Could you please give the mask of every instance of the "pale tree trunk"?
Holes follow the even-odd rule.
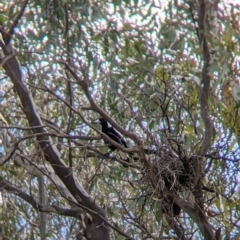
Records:
[[[86,239],[97,240],[101,239],[108,240],[110,239],[109,230],[107,226],[106,213],[86,191],[73,173],[71,169],[67,167],[60,157],[60,153],[47,135],[47,130],[43,128],[34,128],[33,131],[36,135],[36,138],[45,158],[52,166],[55,172],[62,181],[71,194],[76,198],[68,200],[77,200],[78,204],[88,213],[84,219],[85,223],[83,229],[83,234]],[[0,45],[5,55],[5,57],[2,62],[7,75],[11,80],[14,85],[14,88],[17,92],[19,97],[25,114],[30,127],[43,126],[42,122],[31,95],[24,83],[22,74],[21,67],[16,57],[10,42],[8,34],[1,27],[0,29],[4,42],[0,41]]]
[[[43,212],[41,212],[39,213],[40,217],[40,222],[39,220],[40,227],[39,225],[40,229],[41,240],[45,240],[46,238],[46,230],[47,232],[46,225],[47,213]],[[44,179],[44,176],[38,176],[37,179],[38,179],[39,195],[39,200],[40,204],[44,205],[46,204],[45,197]]]

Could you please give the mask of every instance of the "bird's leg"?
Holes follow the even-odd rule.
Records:
[[[103,155],[108,158],[109,157],[111,152],[108,152]]]
[[[110,157],[111,153],[115,150],[110,150],[110,151],[104,154],[104,156],[109,157]]]
[[[110,154],[115,150],[112,150],[108,152],[103,155],[108,158],[109,156],[110,158]],[[129,166],[121,162],[122,165],[127,168]],[[115,157],[114,156],[114,158],[115,158]]]

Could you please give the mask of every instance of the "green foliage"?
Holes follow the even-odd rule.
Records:
[[[15,30],[12,41],[18,52],[18,57],[27,80],[25,84],[29,88],[47,130],[55,134],[51,140],[58,146],[63,160],[68,165],[72,155],[73,170],[96,202],[105,207],[110,223],[127,233],[135,239],[142,239],[153,236],[160,239],[165,237],[176,238],[175,233],[166,229],[160,201],[152,198],[153,190],[149,179],[143,179],[144,175],[140,169],[125,168],[116,161],[94,154],[86,146],[93,146],[104,154],[109,150],[98,137],[100,135],[82,120],[82,115],[88,124],[100,116],[89,107],[89,101],[78,83],[59,61],[65,61],[81,79],[87,79],[88,89],[96,103],[124,128],[137,134],[144,146],[155,150],[167,139],[173,140],[172,149],[177,149],[176,141],[183,146],[183,152],[188,156],[196,156],[204,136],[204,124],[201,117],[200,104],[200,92],[202,85],[202,52],[196,32],[198,25],[194,24],[188,3],[170,1],[167,5],[164,1],[158,5],[151,4],[147,1],[90,1],[59,1],[30,1],[26,10]],[[212,50],[211,63],[208,69],[211,79],[211,91],[208,109],[214,124],[215,132],[208,154],[217,153],[214,157],[204,157],[205,182],[210,189],[214,189],[216,193],[206,192],[204,196],[206,209],[212,217],[208,220],[214,228],[223,227],[222,231],[231,237],[238,233],[239,223],[234,223],[239,217],[240,200],[237,185],[239,176],[238,167],[240,125],[239,118],[239,107],[240,93],[238,71],[236,62],[240,52],[238,23],[239,19],[239,10],[230,4],[227,12],[220,6],[216,21],[219,27],[209,27],[208,40]],[[23,236],[27,239],[39,239],[38,213],[17,196],[12,200],[13,194],[4,193],[1,221],[6,224],[6,235],[16,238]],[[4,72],[0,69],[1,93],[0,110],[4,118],[12,128],[7,130],[12,143],[31,134],[29,130],[20,129],[28,126],[22,107],[16,93]],[[38,200],[38,188],[36,179],[21,167],[15,165],[11,159],[1,170],[1,174],[13,184],[23,189]],[[49,239],[64,238],[69,234],[69,239],[74,239],[79,230],[79,224],[72,219],[52,213],[47,219],[47,235]],[[22,6],[22,1],[5,2],[4,11],[0,15],[0,22],[7,31]],[[35,148],[35,136],[21,141],[18,147],[22,155],[29,161],[35,161],[35,156],[40,156],[40,164],[47,164],[44,157]],[[64,208],[70,208],[66,199],[62,198],[54,185],[46,178],[45,187],[48,204],[55,204]],[[182,213],[178,220],[189,235],[201,239],[201,235],[193,221],[186,213]],[[77,138],[82,136],[97,137],[93,140]],[[114,239],[121,239],[120,235],[113,231]],[[129,146],[135,146],[133,140],[127,139]],[[193,16],[198,13],[193,7]],[[114,152],[110,156],[118,156]],[[142,125],[137,122],[140,118]],[[71,136],[70,140],[65,135]]]

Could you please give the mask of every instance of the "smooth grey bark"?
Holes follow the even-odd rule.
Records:
[[[40,225],[40,230],[41,240],[45,240],[46,238],[46,231],[47,233],[46,224],[46,214],[45,212],[41,212],[39,213],[40,219],[39,223]],[[38,179],[39,195],[39,200],[40,204],[45,205],[45,195],[44,180],[44,176],[38,176],[37,179]]]
[[[60,154],[55,145],[52,144],[50,137],[43,134],[47,132],[44,127],[40,128],[33,129],[33,133],[37,133],[36,137],[40,147],[44,154],[45,158],[52,166],[55,172],[65,185],[66,187],[75,198],[79,204],[83,206],[86,211],[91,215],[91,218],[87,218],[87,221],[85,222],[86,226],[84,230],[84,235],[87,239],[96,240],[102,239],[106,240],[110,239],[109,229],[106,225],[106,216],[105,212],[88,194],[78,181],[78,180],[69,167],[67,167],[60,157]],[[39,126],[43,125],[40,117],[36,109],[36,107],[31,95],[24,83],[22,74],[21,67],[16,57],[10,42],[8,42],[6,46],[1,40],[0,45],[4,53],[6,58],[2,59],[2,63],[7,75],[11,80],[14,85],[14,87],[17,92],[19,97],[25,114],[29,124],[32,127]],[[5,42],[7,38],[7,33],[0,27],[0,31]]]

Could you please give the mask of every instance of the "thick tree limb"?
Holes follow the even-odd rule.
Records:
[[[72,195],[76,198],[78,202],[85,206],[89,209],[92,209],[100,215],[94,215],[92,221],[88,221],[85,231],[85,237],[88,239],[110,239],[109,231],[107,227],[106,227],[102,218],[106,218],[105,212],[88,194],[78,181],[76,177],[73,173],[71,169],[67,167],[60,157],[60,154],[57,149],[55,145],[53,145],[51,140],[48,136],[44,136],[38,135],[37,138],[39,144],[44,154],[46,159],[52,166],[55,172],[65,185]],[[13,83],[14,87],[17,92],[24,110],[26,116],[30,126],[32,127],[39,126],[43,125],[31,95],[23,82],[21,68],[19,63],[16,57],[13,57],[7,62],[2,66]],[[11,45],[10,43],[6,46],[1,45],[3,51],[6,56],[13,54],[13,50]],[[46,129],[43,127],[32,130],[35,133],[46,133]],[[2,28],[0,28],[4,41],[6,40],[5,33]]]
[[[204,237],[205,240],[214,240],[214,235],[210,224],[209,224],[207,219],[204,213],[198,205],[196,204],[193,206],[179,197],[176,193],[174,193],[168,189],[165,189],[164,191],[166,195],[167,195],[174,199],[174,202],[184,211],[192,218],[194,222],[198,225],[201,232]]]
[[[181,229],[181,228],[174,219],[174,218],[170,216],[167,213],[165,218],[168,223],[170,227],[171,226],[178,237],[179,240],[187,240],[189,239],[185,236],[184,232],[184,229]]]
[[[207,0],[199,0],[198,33],[199,42],[202,49],[203,55],[202,83],[202,87],[200,97],[200,105],[201,117],[204,123],[205,128],[204,131],[204,137],[200,148],[197,155],[201,157],[196,157],[193,162],[194,176],[194,187],[193,192],[195,200],[194,212],[186,210],[186,211],[194,220],[198,225],[203,236],[207,239],[214,239],[214,235],[211,227],[206,218],[204,214],[203,193],[202,188],[202,184],[203,166],[202,157],[206,154],[208,150],[211,145],[211,140],[213,132],[213,125],[210,116],[208,108],[208,100],[210,92],[210,77],[209,73],[210,59],[210,53],[208,44],[207,40],[206,23],[206,8]]]
[[[56,176],[55,172],[53,172],[52,168],[46,165],[35,164],[32,160],[27,158],[18,153],[15,153],[14,158],[13,156],[14,161],[25,169],[30,173],[38,177],[45,176],[50,179],[57,189],[61,195],[63,197],[67,199],[75,205],[79,205],[80,209],[78,208],[70,209],[74,211],[71,214],[77,211],[81,213],[81,215],[75,213],[77,218],[81,216],[81,222],[84,227],[89,220],[89,216],[84,213],[81,209],[84,209],[91,213],[99,216],[103,220],[106,225],[110,227],[123,236],[130,240],[131,238],[121,230],[112,225],[102,217],[96,212],[86,208],[86,207],[77,203],[75,199],[68,190],[63,184],[61,180]],[[64,213],[61,214],[62,208],[57,208],[61,210],[56,212],[56,205],[50,205],[46,206],[43,204],[36,202],[38,205],[38,211],[43,212],[50,212],[67,216],[71,216],[74,217],[74,215],[68,215]],[[11,184],[5,181],[5,184],[2,184],[5,188],[6,191],[14,193],[15,194],[19,192],[13,188],[11,188]],[[29,199],[23,195],[17,195],[28,202]],[[29,201],[30,204],[34,203],[34,198],[32,203]],[[115,158],[111,158],[112,160],[116,160]],[[27,139],[29,138],[27,135]],[[30,136],[33,137],[33,135]],[[32,206],[35,207],[35,205]]]
[[[57,188],[61,195],[67,199],[71,199],[71,201],[76,203],[75,199],[68,190],[59,178],[55,173],[51,167],[44,165],[37,164],[31,159],[29,159],[24,156],[22,156],[17,148],[18,144],[26,138],[23,138],[17,141],[14,142],[16,143],[10,144],[10,142],[9,137],[5,128],[12,128],[8,126],[1,126],[0,137],[2,141],[4,148],[4,152],[5,150],[7,156],[1,159],[0,164],[0,166],[4,164],[7,161],[11,159],[16,163],[21,166],[25,169],[31,174],[33,174],[39,178],[43,177],[43,175],[48,177]],[[31,128],[21,128],[19,129],[29,130],[33,128]],[[33,134],[32,137],[36,137]]]
[[[4,190],[8,192],[18,196],[28,203],[36,210],[42,212],[54,213],[65,216],[77,218],[78,219],[80,214],[84,211],[79,208],[69,209],[62,208],[55,205],[43,205],[39,203],[32,197],[25,192],[22,191],[18,188],[14,186],[12,186],[12,184],[7,181],[3,180],[2,176],[1,178],[0,176],[0,191],[2,191]]]
[[[204,137],[201,147],[198,153],[198,155],[202,156],[206,154],[208,150],[211,145],[211,140],[213,132],[213,126],[212,121],[209,114],[208,107],[208,99],[210,91],[210,80],[209,69],[208,71],[210,64],[210,52],[207,40],[206,34],[206,0],[199,0],[199,18],[198,22],[199,26],[199,38],[203,53],[203,64],[204,62],[202,73],[202,87],[200,99],[201,109],[201,116],[205,126],[205,130]]]

